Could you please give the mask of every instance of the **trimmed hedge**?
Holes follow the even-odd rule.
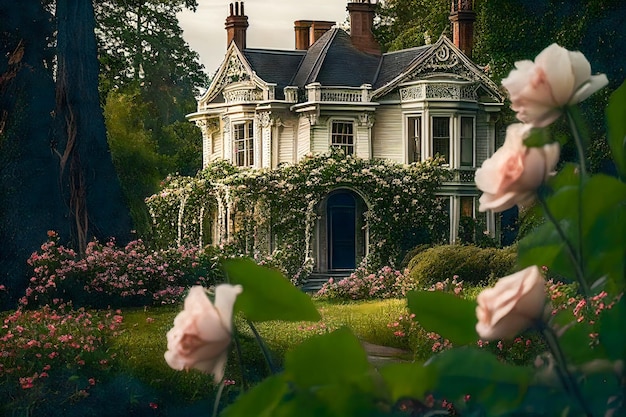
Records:
[[[441,282],[456,275],[465,283],[482,284],[493,278],[503,277],[511,273],[515,267],[517,256],[515,246],[502,249],[492,248],[482,248],[471,245],[443,245],[427,249],[417,254],[409,263],[409,277],[420,286],[431,286],[437,282]]]

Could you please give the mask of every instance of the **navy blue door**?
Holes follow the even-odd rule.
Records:
[[[354,198],[350,193],[344,192],[334,194],[329,197],[327,206],[328,232],[329,267],[334,270],[341,269],[354,269],[356,265],[356,203]]]

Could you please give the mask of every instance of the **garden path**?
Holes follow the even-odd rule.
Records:
[[[405,350],[391,347],[372,344],[365,341],[360,341],[367,354],[369,362],[376,367],[389,363],[398,362],[408,362],[412,361],[412,352]]]

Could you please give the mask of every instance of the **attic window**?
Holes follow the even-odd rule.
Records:
[[[331,147],[336,147],[343,150],[346,155],[352,155],[354,152],[354,145],[353,122],[345,121],[333,121],[332,124]]]

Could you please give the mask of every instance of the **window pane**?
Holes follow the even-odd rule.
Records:
[[[331,146],[338,147],[343,150],[346,155],[350,155],[354,153],[354,143],[353,126],[352,122],[332,122]]]
[[[474,212],[473,207],[474,209],[474,197],[462,196],[460,199],[460,208],[461,214],[460,212],[461,217],[468,217],[473,218]]]
[[[409,117],[408,120],[408,132],[407,136],[408,140],[408,163],[417,162],[421,161],[421,117]]]
[[[474,166],[474,137],[474,127],[473,118],[469,117],[461,117],[461,166]]]
[[[251,166],[254,162],[254,152],[253,143],[254,139],[253,124],[250,120],[245,122],[233,125],[233,139],[234,161],[237,166]]]
[[[433,117],[432,122],[433,155],[439,154],[440,156],[444,157],[446,163],[450,163],[450,125],[448,117]]]

